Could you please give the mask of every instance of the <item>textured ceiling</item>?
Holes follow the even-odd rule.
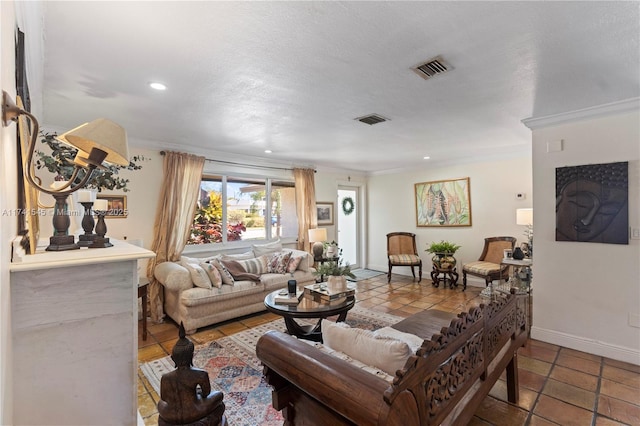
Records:
[[[44,2],[45,26],[44,121],[47,125],[66,129],[102,116],[125,126],[133,145],[208,154],[225,153],[267,158],[286,164],[336,167],[365,172],[379,172],[529,152],[531,136],[521,119],[549,115],[640,96],[640,10],[637,2],[87,2]],[[439,54],[455,68],[448,73],[425,81],[410,69]],[[371,127],[353,119],[374,112],[391,120]],[[148,88],[150,80],[168,85],[162,93]]]

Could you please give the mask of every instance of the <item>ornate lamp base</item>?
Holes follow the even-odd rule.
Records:
[[[79,245],[75,244],[73,235],[62,235],[58,236],[54,236],[50,237],[50,245],[46,249],[46,251],[61,251],[79,249],[80,247]]]

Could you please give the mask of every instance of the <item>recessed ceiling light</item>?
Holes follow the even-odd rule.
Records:
[[[425,156],[424,155],[423,159],[427,160],[431,158],[429,156]]]
[[[166,90],[166,86],[164,84],[155,82],[151,82],[150,84],[149,82],[149,86],[154,89],[159,90]]]
[[[266,149],[268,150],[263,151],[268,154],[272,153],[272,150]]]

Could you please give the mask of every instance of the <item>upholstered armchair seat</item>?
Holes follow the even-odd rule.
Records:
[[[463,292],[467,286],[467,275],[474,275],[485,279],[486,286],[489,286],[494,280],[506,277],[508,273],[508,269],[507,265],[501,266],[501,261],[504,256],[504,250],[509,249],[513,250],[516,242],[516,238],[508,236],[503,236],[499,237],[493,237],[485,238],[485,242],[483,251],[478,261],[469,262],[463,265]]]
[[[402,254],[397,255],[389,255],[389,261],[394,265],[399,265],[397,266],[403,265],[408,266],[415,265],[420,263],[420,259],[418,255]]]
[[[395,232],[387,234],[388,275],[388,282],[390,282],[391,276],[391,271],[393,266],[409,266],[411,270],[414,280],[415,278],[415,272],[414,268],[418,266],[419,278],[418,283],[422,278],[422,261],[418,254],[415,239],[415,234],[407,232]]]

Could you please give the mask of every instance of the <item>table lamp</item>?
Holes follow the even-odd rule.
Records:
[[[56,200],[56,206],[53,220],[55,232],[46,251],[60,251],[80,248],[74,241],[74,235],[68,235],[69,219],[69,214],[66,208],[66,199],[68,195],[84,187],[90,180],[93,171],[97,168],[102,168],[103,162],[125,166],[129,164],[127,137],[124,128],[109,120],[102,118],[81,125],[57,137],[57,139],[78,149],[74,162],[74,170],[69,180],[63,183],[58,183],[49,189],[40,184],[41,180],[35,174],[35,169],[32,165],[36,142],[39,131],[39,125],[35,116],[17,106],[7,92],[3,91],[2,104],[2,121],[4,127],[16,121],[20,115],[25,115],[30,119],[32,126],[26,160],[24,164],[25,176],[28,183],[39,191],[52,195]]]
[[[310,244],[313,241],[312,252],[315,260],[316,259],[322,258],[323,254],[324,248],[323,242],[327,240],[327,232],[325,228],[317,228],[313,229],[309,229],[308,234]]]

